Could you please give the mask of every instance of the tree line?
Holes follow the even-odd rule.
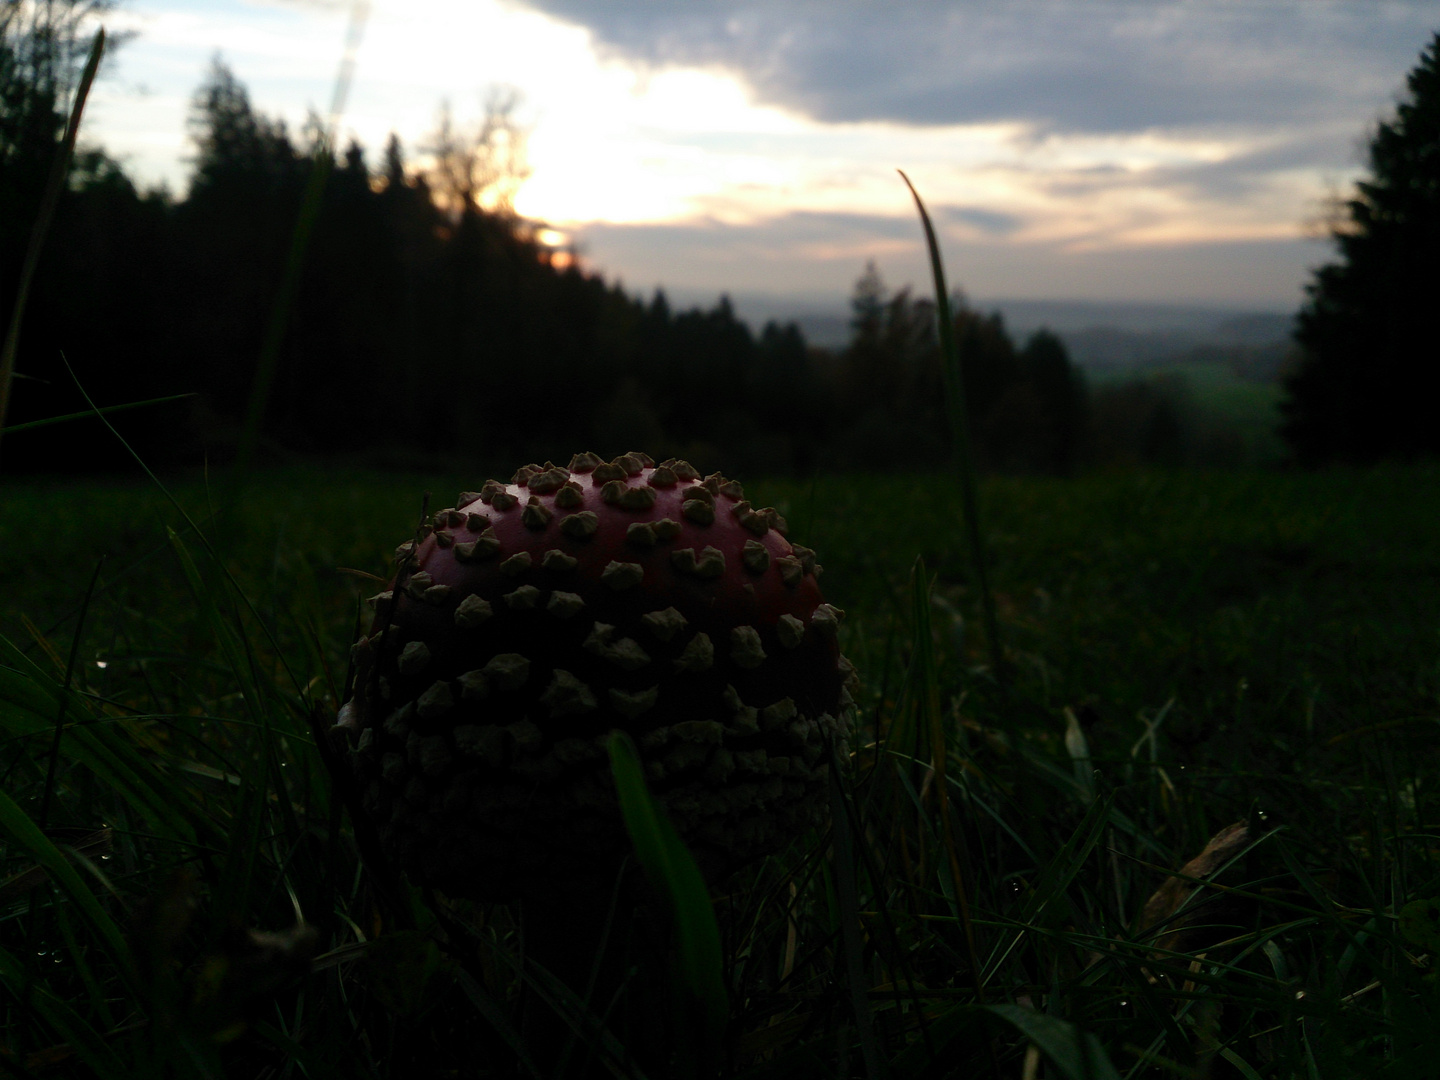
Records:
[[[416,170],[394,136],[375,171],[356,142],[329,160],[318,125],[294,138],[283,124],[258,112],[235,76],[218,61],[193,99],[193,171],[184,198],[141,192],[114,161],[95,148],[80,155],[54,225],[26,316],[12,424],[84,409],[75,381],[101,406],[193,392],[189,401],[119,415],[113,422],[149,461],[164,466],[223,461],[233,450],[252,394],[262,344],[312,169],[329,170],[263,416],[264,447],[272,457],[298,453],[374,463],[545,458],[584,446],[683,454],[750,472],[805,470],[820,464],[888,468],[937,461],[947,450],[933,307],[904,291],[889,297],[872,268],[857,286],[854,340],[838,355],[810,347],[795,324],[770,323],[754,334],[723,296],[711,309],[673,310],[663,292],[641,299],[536,241],[536,229],[501,205],[483,208],[479,191],[436,190],[456,173]],[[1064,470],[1075,461],[1078,381],[1057,338],[1042,334],[1017,351],[997,319],[961,308],[957,320],[975,381],[971,394],[985,458],[998,467]],[[98,423],[84,422],[16,435],[6,468],[90,471],[123,460]],[[37,146],[0,180],[8,206],[0,237],[7,292],[18,268],[48,162]]]
[[[639,298],[538,242],[538,229],[514,215],[508,199],[525,176],[522,133],[509,121],[514,100],[496,97],[482,127],[465,133],[444,116],[420,170],[393,136],[373,170],[358,143],[333,153],[317,121],[297,135],[254,109],[243,86],[218,60],[192,102],[193,171],[183,197],[140,190],[100,148],[79,153],[49,236],[24,322],[9,425],[83,410],[77,380],[101,406],[189,393],[185,402],[122,414],[114,422],[148,461],[165,467],[222,462],[233,453],[253,397],[259,361],[307,188],[321,169],[326,183],[261,416],[263,448],[272,458],[301,454],[381,464],[539,459],[583,445],[614,451],[636,445],[750,471],[916,467],[949,453],[933,306],[907,289],[889,292],[873,266],[856,283],[850,344],[837,352],[810,347],[795,324],[770,323],[754,334],[723,297],[710,309],[673,310],[662,292]],[[1334,225],[1341,260],[1318,270],[1301,314],[1280,431],[1302,463],[1440,454],[1440,426],[1429,417],[1439,375],[1426,314],[1437,291],[1440,203],[1434,163],[1440,143],[1440,35],[1408,78],[1409,95],[1371,139],[1370,171]],[[1043,331],[1017,346],[998,315],[976,311],[958,297],[954,308],[977,456],[988,469],[1065,472],[1085,464],[1225,462],[1224,433],[1204,432],[1182,386],[1140,381],[1087,388],[1058,338]],[[109,0],[0,5],[0,310],[8,319],[31,227],[85,50],[79,28],[109,8]],[[6,471],[98,471],[125,460],[97,421],[26,431],[7,440]]]
[[[325,169],[323,192],[261,417],[262,461],[302,456],[381,466],[480,465],[562,456],[579,447],[682,455],[749,474],[832,468],[940,468],[950,451],[933,303],[886,287],[872,264],[855,284],[850,345],[834,352],[810,346],[796,325],[771,322],[755,334],[723,296],[710,309],[673,310],[663,291],[639,298],[537,241],[538,229],[513,214],[508,202],[524,166],[475,160],[498,143],[513,160],[519,139],[503,103],[468,143],[445,119],[427,170],[415,167],[393,135],[374,170],[358,143],[332,155],[313,121],[298,137],[254,108],[244,87],[218,60],[192,100],[193,173],[183,197],[141,190],[100,148],[79,153],[50,235],[26,315],[10,425],[85,410],[77,384],[101,407],[191,393],[184,401],[117,414],[112,422],[149,464],[162,467],[222,466],[235,452],[256,385],[257,368],[307,187]],[[1162,394],[1088,393],[1059,338],[1042,330],[1017,347],[998,314],[982,314],[957,296],[954,309],[977,457],[987,469],[1065,473],[1090,460],[1172,460],[1176,411]],[[48,94],[5,98],[0,154],[0,303],[7,310],[59,129],[62,86],[54,79]],[[93,472],[130,466],[109,432],[93,418],[21,433],[7,441],[6,472]]]

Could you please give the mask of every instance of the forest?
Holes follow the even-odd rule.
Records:
[[[16,427],[106,406],[165,400],[115,419],[123,436],[155,467],[189,469],[257,454],[272,464],[304,458],[385,467],[543,459],[583,444],[614,452],[636,445],[765,474],[806,474],[817,468],[925,468],[950,452],[933,301],[886,285],[874,263],[856,269],[848,345],[837,350],[812,346],[793,322],[750,327],[722,294],[711,308],[674,309],[662,290],[639,297],[572,250],[548,246],[546,224],[516,215],[512,198],[528,174],[513,96],[492,92],[483,125],[463,131],[442,104],[436,128],[414,152],[393,135],[378,156],[353,141],[341,151],[314,114],[298,134],[255,108],[245,87],[218,55],[190,102],[191,171],[184,192],[142,191],[103,147],[80,142],[42,247],[8,384],[4,422]],[[1409,96],[1370,139],[1370,174],[1331,222],[1341,260],[1318,269],[1301,310],[1275,427],[1293,460],[1305,464],[1424,457],[1440,450],[1426,407],[1440,374],[1426,350],[1425,298],[1435,291],[1436,200],[1430,158],[1440,133],[1440,76],[1433,44],[1409,78]],[[977,310],[958,289],[951,303],[977,464],[986,471],[1067,474],[1095,465],[1240,465],[1248,456],[1193,408],[1184,382],[1134,379],[1088,383],[1056,334],[1042,330],[1017,343],[998,313]],[[84,52],[77,26],[110,5],[93,0],[51,6],[6,5],[0,44],[0,310],[10,314]],[[109,472],[123,463],[101,423],[86,420],[26,433],[5,466],[18,473]]]
[[[520,219],[495,192],[521,178],[493,160],[494,146],[454,139],[416,165],[393,135],[373,170],[360,144],[332,154],[317,120],[297,137],[253,107],[245,88],[218,59],[192,101],[193,170],[184,196],[141,191],[101,148],[82,148],[61,199],[29,302],[17,363],[12,425],[86,411],[84,394],[101,407],[189,395],[115,418],[121,432],[152,465],[171,468],[229,461],[252,409],[257,411],[262,459],[274,463],[306,457],[378,466],[543,458],[591,444],[611,452],[638,445],[767,474],[805,472],[821,462],[848,468],[930,468],[949,453],[933,302],[887,286],[872,263],[856,280],[850,346],[837,352],[809,346],[795,324],[769,323],[754,333],[722,295],[711,309],[673,310],[663,291],[637,297],[572,255],[541,244],[542,224]],[[1117,444],[1088,439],[1086,387],[1059,338],[1042,330],[1017,346],[998,315],[974,310],[957,294],[954,307],[980,464],[997,470],[1067,473],[1094,455],[1160,461],[1179,453],[1174,403],[1124,386],[1105,390],[1098,405],[1108,431],[1134,430]],[[10,114],[0,227],[1,304],[8,309],[49,165],[46,154],[19,152],[26,138],[54,137],[59,113]],[[6,464],[19,472],[106,472],[118,461],[98,421],[27,433]],[[294,296],[281,296],[283,270],[301,259]],[[302,210],[311,190],[320,192],[300,245]]]

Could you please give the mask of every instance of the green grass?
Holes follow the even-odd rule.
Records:
[[[1214,457],[1217,451],[1213,444],[1220,442],[1230,459],[1253,464],[1276,465],[1286,461],[1289,453],[1276,431],[1280,417],[1279,406],[1285,395],[1280,381],[1265,382],[1241,377],[1224,361],[1179,361],[1134,368],[1107,368],[1086,373],[1094,387],[1132,380],[1158,381],[1183,386],[1190,414],[1187,418],[1194,429],[1190,438],[1211,446],[1198,451]]]
[[[826,596],[847,610],[842,644],[863,675],[859,730],[836,791],[836,835],[807,837],[737,880],[715,901],[730,1014],[720,1066],[746,1076],[1021,1075],[1036,1052],[1044,1075],[1225,1076],[1412,1076],[1431,1067],[1440,1026],[1423,902],[1440,896],[1435,795],[1440,708],[1440,470],[1416,467],[1350,473],[1116,473],[1067,481],[1011,478],[982,483],[980,501],[1010,685],[994,680],[953,483],[942,476],[862,476],[746,485],[752,498],[779,506],[824,564]],[[34,1075],[392,1076],[500,1074],[526,1052],[519,991],[540,977],[518,966],[514,921],[506,909],[434,901],[361,873],[353,832],[314,745],[340,698],[357,599],[375,589],[343,568],[383,575],[392,546],[413,529],[424,489],[443,500],[485,477],[394,477],[298,471],[259,478],[213,536],[204,486],[177,489],[203,538],[150,486],[6,481],[0,491],[1,631],[14,645],[0,660],[0,825],[5,861],[0,889],[0,1066]],[[1196,914],[1220,928],[1158,946],[1135,922],[1150,893],[1226,824],[1252,821],[1257,842],[1221,878],[1231,890]],[[577,1021],[585,1042],[605,1044],[603,1029]]]

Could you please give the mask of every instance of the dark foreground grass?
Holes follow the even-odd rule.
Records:
[[[865,679],[855,744],[841,750],[834,833],[810,836],[731,883],[716,900],[729,1014],[720,1052],[693,1069],[745,1076],[1411,1076],[1431,1074],[1440,1051],[1440,1001],[1432,966],[1440,892],[1437,736],[1440,732],[1440,470],[1399,469],[1327,474],[1124,474],[1063,481],[994,479],[980,491],[1006,663],[992,671],[953,485],[941,476],[875,476],[750,486],[751,497],[780,507],[824,562],[826,595],[849,611],[842,643]],[[142,486],[7,483],[0,491],[0,771],[0,988],[0,1072],[64,1076],[525,1076],[527,1007],[549,994],[579,1032],[569,1060],[628,1075],[622,1028],[524,964],[510,910],[447,902],[368,876],[318,754],[312,724],[328,725],[341,693],[358,599],[414,524],[427,486],[442,504],[484,477],[406,478],[300,473],[266,477],[215,515],[202,485],[176,492],[199,534],[159,491]],[[1249,827],[1191,873],[1216,876],[1175,912],[1145,901],[1216,833],[1236,821]]]

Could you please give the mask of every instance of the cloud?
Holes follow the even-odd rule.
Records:
[[[1023,223],[1021,218],[1016,215],[988,209],[981,207],[951,206],[943,208],[942,215],[947,219],[971,226],[983,234],[994,236],[1004,236],[1016,232]]]
[[[1318,0],[1242,4],[1220,0],[1088,0],[950,0],[944,3],[883,4],[872,0],[758,0],[697,4],[690,0],[529,0],[531,6],[591,30],[601,48],[625,60],[655,66],[719,66],[742,74],[763,103],[784,106],[823,122],[887,121],[921,126],[1023,121],[1045,130],[1100,132],[1237,124],[1294,124],[1372,112],[1389,101],[1399,73],[1412,66],[1434,27],[1433,2],[1341,3]]]
[[[588,264],[638,287],[845,296],[867,258],[877,258],[894,284],[926,280],[913,204],[893,170],[903,166],[927,199],[956,279],[977,296],[1059,296],[1292,303],[1319,250],[1302,233],[1358,172],[1367,125],[1388,110],[1433,27],[1434,0],[929,0],[907,4],[848,0],[373,0],[343,130],[375,152],[395,130],[413,155],[424,145],[441,98],[452,100],[462,121],[474,117],[486,83],[514,83],[526,93],[533,175],[516,202],[520,212],[577,233]],[[113,22],[140,31],[95,94],[86,129],[146,179],[184,189],[187,103],[217,47],[249,87],[257,109],[295,124],[330,100],[349,8],[338,0],[131,0]]]
[[[722,225],[712,222],[652,224],[591,224],[575,231],[583,260],[642,296],[659,285],[688,304],[712,302],[721,282],[738,295],[789,296],[793,305],[841,307],[868,260],[875,259],[888,283],[897,288],[909,284],[923,294],[929,290],[929,272],[919,226],[914,219],[882,215],[801,212],[752,226]],[[1002,299],[1128,300],[1174,304],[1202,303],[1254,310],[1294,310],[1309,269],[1328,259],[1328,246],[1296,235],[1240,241],[1212,240],[1112,248],[1084,248],[1048,241],[1021,243],[995,237],[951,237],[943,242],[949,280],[981,303]]]

